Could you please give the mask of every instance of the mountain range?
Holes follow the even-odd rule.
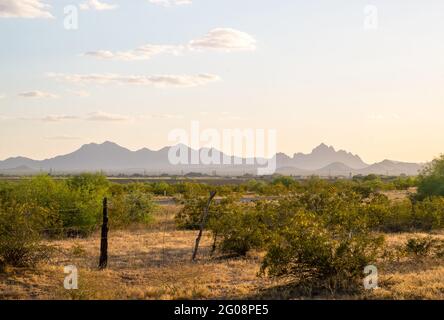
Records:
[[[103,171],[109,174],[127,174],[142,173],[151,175],[168,174],[185,174],[191,172],[224,175],[256,174],[257,170],[267,159],[247,159],[229,156],[215,149],[205,149],[195,150],[183,145],[168,147],[155,151],[145,148],[135,151],[120,146],[112,142],[105,142],[101,144],[92,143],[84,145],[77,150],[71,153],[44,160],[35,160],[23,157],[15,157],[0,161],[0,174],[13,174],[24,175],[45,172],[70,173]],[[296,153],[291,157],[283,153],[278,153],[271,159],[276,161],[276,173],[288,175],[307,176],[311,175],[328,176],[342,176],[375,174],[384,175],[416,175],[422,168],[424,164],[410,163],[387,160],[373,164],[367,164],[357,155],[341,150],[337,151],[331,146],[321,144],[308,154]],[[184,150],[188,153],[188,159],[191,160],[193,156],[203,152],[213,158],[224,159],[230,159],[229,164],[171,164],[168,157],[172,148]]]

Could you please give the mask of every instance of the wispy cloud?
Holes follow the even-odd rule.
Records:
[[[133,50],[115,52],[103,50],[87,52],[82,56],[93,57],[98,59],[107,60],[120,60],[127,61],[146,60],[150,59],[154,56],[161,54],[166,53],[177,55],[183,51],[183,48],[179,46],[157,45],[148,44],[137,48]]]
[[[50,6],[46,4],[41,0],[0,0],[0,18],[54,18],[53,16],[49,11]]]
[[[86,118],[87,120],[94,121],[134,121],[138,120],[159,119],[182,119],[184,115],[176,114],[147,114],[135,116],[129,116],[118,114],[112,114],[101,111],[90,113]]]
[[[88,0],[85,2],[80,4],[79,6],[81,10],[94,10],[98,11],[113,10],[119,7],[117,6],[119,5],[106,3],[105,2],[101,2],[98,0]]]
[[[82,116],[76,115],[68,115],[64,114],[56,115],[48,115],[40,117],[16,117],[0,116],[0,120],[16,120],[35,121],[52,122],[54,123],[68,121],[86,121],[109,122],[125,122],[149,120],[164,120],[181,119],[185,116],[178,114],[154,114],[132,115],[126,115],[114,113],[111,113],[99,110],[99,111],[92,112]]]
[[[256,50],[256,40],[252,36],[247,33],[239,31],[235,29],[229,28],[217,28],[212,30],[202,38],[196,40],[192,40],[189,44],[190,48],[198,50],[205,50],[205,49],[226,51],[228,52],[233,51],[252,50]]]
[[[47,122],[59,122],[65,120],[75,120],[79,119],[79,117],[70,115],[49,115],[41,118],[37,118],[37,120],[39,120]]]
[[[115,122],[123,122],[132,120],[132,117],[126,116],[125,115],[108,113],[102,111],[98,111],[96,112],[90,113],[86,118],[86,120],[93,121]]]
[[[57,115],[48,115],[40,117],[25,117],[13,118],[20,120],[51,122],[74,121],[82,120],[91,121],[117,122],[122,121],[128,121],[134,119],[134,117],[127,116],[119,114],[114,114],[101,111],[97,111],[88,114],[84,116],[70,115],[63,114]],[[12,117],[8,119],[13,119]]]
[[[51,93],[36,90],[32,91],[22,92],[18,94],[20,97],[27,98],[57,98],[57,95]]]
[[[205,85],[220,79],[218,76],[210,74],[184,75],[155,75],[151,76],[137,75],[102,74],[67,74],[49,73],[48,76],[57,80],[67,81],[69,82],[81,84],[87,83],[106,84],[141,85],[159,87],[193,87]]]
[[[167,7],[183,5],[188,5],[192,4],[192,0],[148,0],[150,3]]]
[[[256,41],[252,36],[247,33],[230,28],[217,28],[212,30],[202,37],[191,41],[187,44],[181,45],[165,45],[147,44],[131,50],[113,52],[106,50],[91,51],[83,54],[83,56],[91,57],[104,60],[118,60],[127,61],[148,60],[155,56],[162,54],[171,54],[178,55],[186,52],[195,51],[203,51],[207,50],[228,52],[237,51],[252,51],[256,49]]]
[[[6,98],[6,95],[4,94],[0,94],[0,100]]]

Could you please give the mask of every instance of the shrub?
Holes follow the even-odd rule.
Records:
[[[207,186],[202,184],[197,183],[185,182],[181,182],[183,183],[178,183],[170,186],[173,190],[174,194],[180,194],[185,196],[185,198],[189,198],[197,196],[203,196],[207,194],[208,194]]]
[[[16,267],[26,267],[33,266],[40,261],[48,257],[49,251],[48,247],[41,245],[40,241],[40,237],[38,233],[28,221],[27,211],[25,206],[17,205],[16,205],[5,208],[0,208],[0,264],[5,265],[10,265]]]
[[[365,266],[375,261],[379,250],[383,242],[383,238],[361,232],[353,234],[336,228],[334,231],[326,227],[324,223],[316,214],[300,210],[289,223],[276,234],[262,263],[261,271],[273,277],[287,277],[310,290],[315,288],[327,289],[331,292],[355,288],[360,280]]]
[[[254,179],[250,180],[246,183],[246,188],[249,192],[253,192],[259,194],[264,194],[266,193],[267,185],[264,181],[258,181]]]
[[[368,202],[363,203],[361,207],[361,214],[365,216],[369,226],[374,229],[379,230],[383,229],[386,222],[391,213],[391,204],[387,196],[378,193],[374,195],[370,198]]]
[[[417,179],[414,177],[401,176],[397,178],[393,181],[393,183],[394,185],[396,190],[407,190],[410,188],[417,186]]]
[[[68,230],[67,235],[76,236],[86,236],[96,229],[100,223],[102,218],[102,200],[107,194],[109,188],[109,184],[105,176],[98,174],[89,174],[87,173],[69,178],[66,183],[69,189],[69,193],[71,197],[70,201],[66,207],[60,210],[61,218],[63,222],[63,226]]]
[[[432,161],[423,171],[418,178],[418,189],[417,198],[421,200],[427,197],[434,196],[444,196],[444,154],[442,156]]]
[[[72,190],[77,190],[81,192],[84,196],[88,194],[88,198],[92,197],[96,197],[103,198],[109,186],[109,182],[104,175],[96,173],[97,174],[86,173],[78,175],[72,177],[67,180],[67,186]]]
[[[413,214],[413,223],[415,228],[418,229],[428,231],[434,229],[438,229],[444,226],[444,197],[430,197],[416,203],[414,207]]]
[[[437,243],[437,240],[432,237],[428,236],[426,237],[421,237],[409,238],[406,243],[404,249],[407,254],[413,254],[417,256],[425,256],[429,255],[434,248]]]
[[[197,197],[195,198],[187,199],[182,209],[177,213],[175,217],[175,221],[178,227],[182,229],[195,230],[199,228],[203,211],[207,203],[207,199],[203,197]]]
[[[162,196],[165,195],[172,195],[172,188],[168,183],[161,181],[163,182],[157,182],[152,184],[152,192],[156,195]]]
[[[246,255],[249,250],[262,248],[266,242],[269,230],[264,222],[263,216],[262,212],[257,211],[254,205],[236,203],[232,201],[223,201],[213,208],[214,213],[209,223],[209,229],[212,230],[213,234],[221,238],[219,246],[220,250],[225,253],[232,253],[238,255]]]
[[[122,227],[137,223],[148,224],[153,220],[153,213],[156,206],[155,205],[150,194],[138,189],[135,189],[129,192],[114,194],[110,202],[110,224],[116,227]]]
[[[270,224],[271,218],[267,219],[266,216],[269,212],[256,209],[258,204],[248,203],[241,203],[238,197],[234,196],[230,196],[213,201],[210,207],[206,228],[212,232],[214,237],[214,245],[218,243],[218,247],[222,252],[240,255],[245,255],[249,250],[263,247],[266,241],[268,235],[271,230]],[[181,228],[195,230],[199,228],[204,210],[208,199],[204,197],[187,200],[181,211],[177,214],[175,218],[177,225]]]
[[[385,232],[393,232],[410,231],[414,228],[413,205],[409,199],[393,202],[388,199],[388,197],[382,194],[375,194],[369,199],[360,205],[360,214],[365,217],[368,227],[373,230]]]
[[[45,235],[52,236],[66,235],[69,236],[85,236],[91,233],[97,225],[100,220],[101,214],[102,200],[106,191],[106,184],[103,183],[103,177],[94,175],[84,175],[70,178],[65,181],[55,180],[49,176],[41,175],[28,180],[24,180],[15,185],[13,189],[9,194],[9,198],[4,201],[5,207],[14,203],[25,205],[29,208],[40,208],[44,215],[40,217],[40,222],[39,229],[44,229]],[[33,213],[32,218],[37,220],[37,215]]]

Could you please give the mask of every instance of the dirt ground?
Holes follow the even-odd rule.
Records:
[[[396,248],[401,247],[412,234],[399,234],[386,236],[388,254],[394,254],[390,263],[382,261],[377,265],[379,274],[379,288],[371,291],[362,291],[352,295],[326,294],[315,296],[302,296],[295,294],[283,280],[272,280],[258,275],[262,253],[255,252],[243,258],[224,257],[210,254],[211,240],[209,234],[204,235],[197,262],[191,262],[191,258],[196,232],[175,230],[173,217],[177,207],[167,206],[157,215],[156,223],[148,228],[135,228],[123,231],[110,231],[108,268],[102,272],[97,270],[100,242],[98,233],[86,239],[69,239],[49,242],[55,249],[50,261],[39,264],[35,269],[7,269],[5,273],[0,274],[0,299],[259,299],[263,298],[286,299],[307,299],[312,298],[335,299],[444,299],[444,259],[432,258],[416,258],[396,256]],[[79,290],[66,290],[63,286],[65,276],[63,268],[68,265],[75,265],[79,272]],[[438,233],[435,237],[444,238]]]

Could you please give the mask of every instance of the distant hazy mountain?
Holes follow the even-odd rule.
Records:
[[[27,175],[32,174],[36,172],[37,171],[24,165],[14,168],[0,170],[0,173],[9,174]]]
[[[369,166],[357,155],[341,150],[337,151],[331,146],[330,147],[322,143],[322,144],[315,148],[310,154],[297,153],[291,158],[284,154],[277,154],[277,161],[279,165],[278,167],[294,167],[305,170],[316,170],[327,166],[333,163],[341,163],[353,169],[361,169]]]
[[[357,170],[351,168],[343,163],[339,162],[336,162],[317,170],[315,170],[315,174],[322,176],[347,176],[356,172]]]
[[[359,172],[364,175],[370,174],[389,175],[399,175],[403,174],[412,175],[416,175],[424,166],[420,164],[412,163],[408,163],[388,160],[384,160],[383,162],[376,163],[361,170]]]
[[[349,167],[342,163],[333,163],[323,168],[315,170],[304,170],[293,167],[282,167],[277,169],[277,173],[285,175],[292,175],[303,176],[314,175],[327,177],[328,176],[342,176],[347,177],[351,175],[366,175],[371,174],[396,176],[401,175],[411,175],[409,176],[417,175],[421,171],[424,166],[423,164],[409,163],[398,162],[396,161],[385,160],[382,162],[373,164],[365,168],[359,169],[354,169]]]
[[[168,157],[171,147],[166,147],[156,151],[145,148],[136,151],[132,151],[111,142],[106,142],[101,144],[88,144],[71,153],[40,161],[22,157],[10,158],[0,162],[0,173],[9,174],[28,174],[41,171],[47,172],[51,171],[56,172],[70,173],[90,171],[104,171],[110,173],[123,173],[128,174],[135,173],[158,174],[164,173],[173,174],[185,174],[191,172],[227,174],[255,174],[259,165],[253,161],[253,164],[244,159],[227,156],[215,149],[208,149],[194,150],[182,145],[184,149],[188,151],[188,159],[200,152],[204,152],[210,156],[214,156],[221,160],[225,157],[231,160],[230,165],[205,165],[201,164],[189,165],[175,165],[170,163]],[[380,163],[369,165],[362,161],[359,156],[342,150],[336,151],[333,147],[321,144],[308,154],[297,153],[290,157],[282,153],[276,154],[277,173],[292,175],[348,176],[352,174],[381,174],[398,175],[402,174],[415,175],[423,165],[411,163],[405,163],[386,160]]]

